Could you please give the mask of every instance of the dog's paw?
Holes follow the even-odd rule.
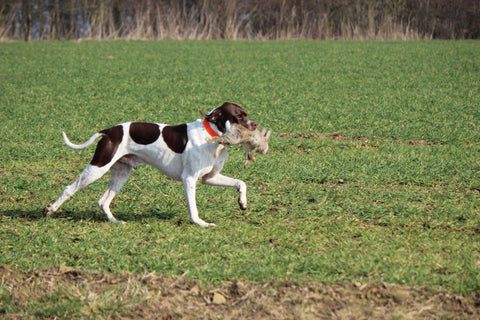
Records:
[[[53,212],[54,214],[54,211],[51,205],[49,205],[43,209],[43,216],[46,217],[52,214]]]
[[[241,210],[247,210],[247,205],[246,200],[239,199],[238,202],[239,206]]]
[[[127,222],[122,220],[118,220],[114,218],[113,219],[109,219],[109,222],[116,224],[118,224],[125,225],[126,223]]]
[[[212,223],[208,223],[200,219],[199,220],[191,221],[191,223],[198,225],[205,228],[214,227],[216,227],[216,224]]]
[[[216,224],[212,223],[206,223],[206,225],[201,226],[207,228],[212,227],[216,227]]]

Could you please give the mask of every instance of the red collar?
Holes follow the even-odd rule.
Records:
[[[210,124],[208,120],[207,122],[206,118],[204,121],[203,119],[203,124],[208,133],[213,137],[219,136],[219,134],[214,130],[213,129]]]

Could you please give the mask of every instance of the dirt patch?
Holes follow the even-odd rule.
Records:
[[[366,137],[346,137],[343,133],[339,133],[330,135],[304,134],[292,134],[280,133],[278,136],[281,138],[299,139],[312,140],[325,140],[348,141],[353,141],[363,143],[369,143],[387,141],[393,142],[395,144],[404,144],[416,146],[439,146],[444,145],[440,142],[432,142],[421,140],[402,141],[400,140],[394,139],[380,138],[370,139]]]
[[[478,319],[480,315],[480,302],[478,294],[468,297],[453,295],[443,292],[435,292],[422,287],[413,287],[387,283],[362,284],[356,283],[329,284],[314,282],[302,285],[282,282],[248,283],[244,281],[228,282],[218,287],[204,286],[195,281],[179,278],[166,278],[151,274],[124,274],[114,275],[86,273],[71,269],[62,268],[54,270],[25,272],[13,270],[7,267],[0,267],[0,317],[7,319],[62,318],[145,319],[346,319],[442,319],[446,318],[465,319]]]
[[[423,146],[441,146],[442,144],[443,143],[437,142],[432,142],[421,140],[412,140],[407,143],[408,145]]]
[[[329,135],[306,134],[292,134],[280,133],[279,136],[281,138],[300,139],[304,139],[309,140],[309,139],[316,140],[337,140],[341,141],[345,140],[360,141],[364,141],[368,139],[363,137],[357,138],[351,138],[345,137],[345,135],[341,133]]]

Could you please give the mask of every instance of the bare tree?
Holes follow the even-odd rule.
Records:
[[[157,39],[254,39],[388,39],[443,38],[451,39],[480,38],[480,2],[471,0],[276,0],[67,0],[0,0],[0,39],[28,40],[93,38],[98,39],[134,38]]]

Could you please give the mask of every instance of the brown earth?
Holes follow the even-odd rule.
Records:
[[[357,137],[353,138],[347,137],[342,133],[335,134],[329,135],[305,134],[287,134],[282,132],[278,134],[280,138],[298,139],[302,139],[309,140],[309,139],[316,140],[326,140],[349,141],[354,141],[364,143],[368,143],[386,141],[391,141],[396,144],[404,144],[418,146],[440,146],[443,144],[440,142],[433,142],[421,140],[414,140],[408,141],[394,140],[383,138],[370,139],[365,137]]]
[[[283,282],[250,283],[243,281],[228,282],[218,287],[203,285],[195,281],[182,278],[167,278],[151,274],[119,274],[115,275],[88,273],[66,268],[43,271],[36,270],[29,272],[13,270],[8,267],[0,267],[0,318],[9,319],[29,319],[40,318],[61,319],[65,318],[98,319],[480,319],[480,292],[466,297],[416,286],[405,286],[388,283],[376,283],[370,284],[352,283],[330,284],[314,282],[302,285]]]

